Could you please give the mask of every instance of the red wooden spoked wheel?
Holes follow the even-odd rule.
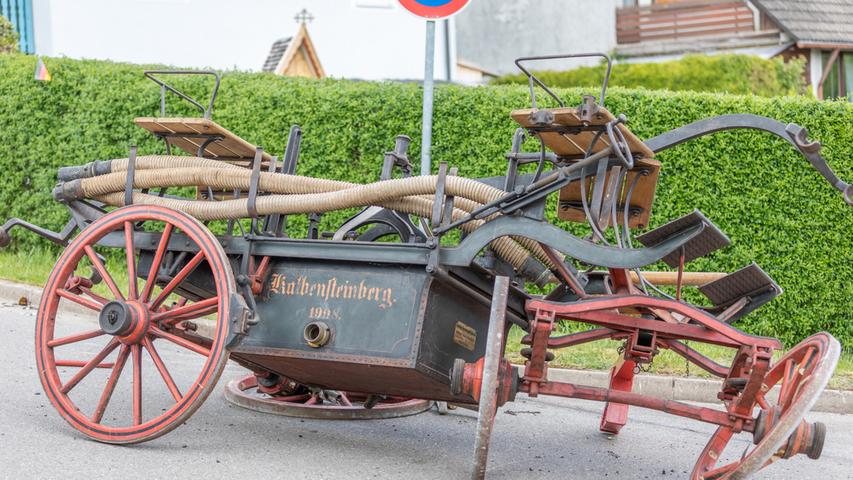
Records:
[[[828,333],[818,333],[800,343],[780,359],[768,373],[756,399],[757,405],[760,409],[752,442],[756,445],[741,455],[742,444],[733,455],[734,461],[724,464],[723,453],[735,433],[729,427],[719,427],[709,441],[696,464],[691,479],[696,480],[725,479],[729,480],[749,478],[760,469],[781,458],[789,458],[797,454],[803,454],[816,459],[821,453],[825,432],[823,424],[806,422],[803,417],[812,407],[827,384],[834,371],[840,355],[840,343]]]
[[[166,208],[150,206],[130,206],[111,212],[84,229],[62,253],[47,281],[38,312],[35,345],[38,370],[45,393],[64,419],[79,431],[96,440],[116,444],[138,443],[163,435],[186,421],[212,391],[228,358],[226,343],[229,332],[230,298],[235,289],[232,270],[221,245],[205,226],[186,214]],[[61,302],[72,302],[92,310],[98,317],[98,324],[72,315],[56,315]],[[155,230],[148,245],[134,245],[134,232]],[[187,278],[195,273],[206,281],[205,288],[191,288]],[[110,239],[125,249],[109,249],[95,244]],[[167,251],[170,241],[188,251],[183,254]],[[118,267],[103,258],[118,259],[122,259]],[[81,274],[91,270],[91,279]]]

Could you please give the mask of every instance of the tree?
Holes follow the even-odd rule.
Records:
[[[4,16],[0,15],[0,54],[19,52],[19,45],[18,47],[19,38],[18,34],[9,20],[7,20]]]

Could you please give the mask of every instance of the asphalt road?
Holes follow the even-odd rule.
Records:
[[[395,479],[444,479],[469,478],[476,418],[474,412],[458,409],[443,417],[432,411],[406,418],[368,421],[335,421],[301,420],[251,412],[229,404],[220,393],[225,383],[243,372],[238,366],[228,366],[217,390],[186,424],[164,437],[142,445],[121,447],[99,444],[84,438],[61,419],[43,395],[34,365],[33,344],[34,309],[0,305],[0,440],[0,478],[80,479],[119,478],[188,478]],[[489,479],[590,479],[613,478],[640,479],[685,478],[714,427],[651,411],[631,409],[631,420],[617,438],[597,432],[600,410],[598,403],[550,398],[529,399],[520,396],[519,400],[502,408],[497,417],[489,464]],[[760,479],[853,479],[853,416],[815,413],[809,419],[823,421],[830,427],[824,455],[818,462],[802,457],[776,464],[761,473]],[[91,320],[79,318],[80,325]]]

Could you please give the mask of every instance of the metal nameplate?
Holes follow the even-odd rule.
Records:
[[[455,325],[453,336],[453,342],[458,345],[471,351],[474,351],[477,337],[477,332],[471,327],[460,321],[457,321]]]

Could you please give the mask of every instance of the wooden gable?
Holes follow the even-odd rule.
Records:
[[[315,48],[305,25],[301,24],[297,33],[291,41],[274,70],[274,73],[285,76],[295,76],[313,78],[324,78],[325,74],[316,52]]]

